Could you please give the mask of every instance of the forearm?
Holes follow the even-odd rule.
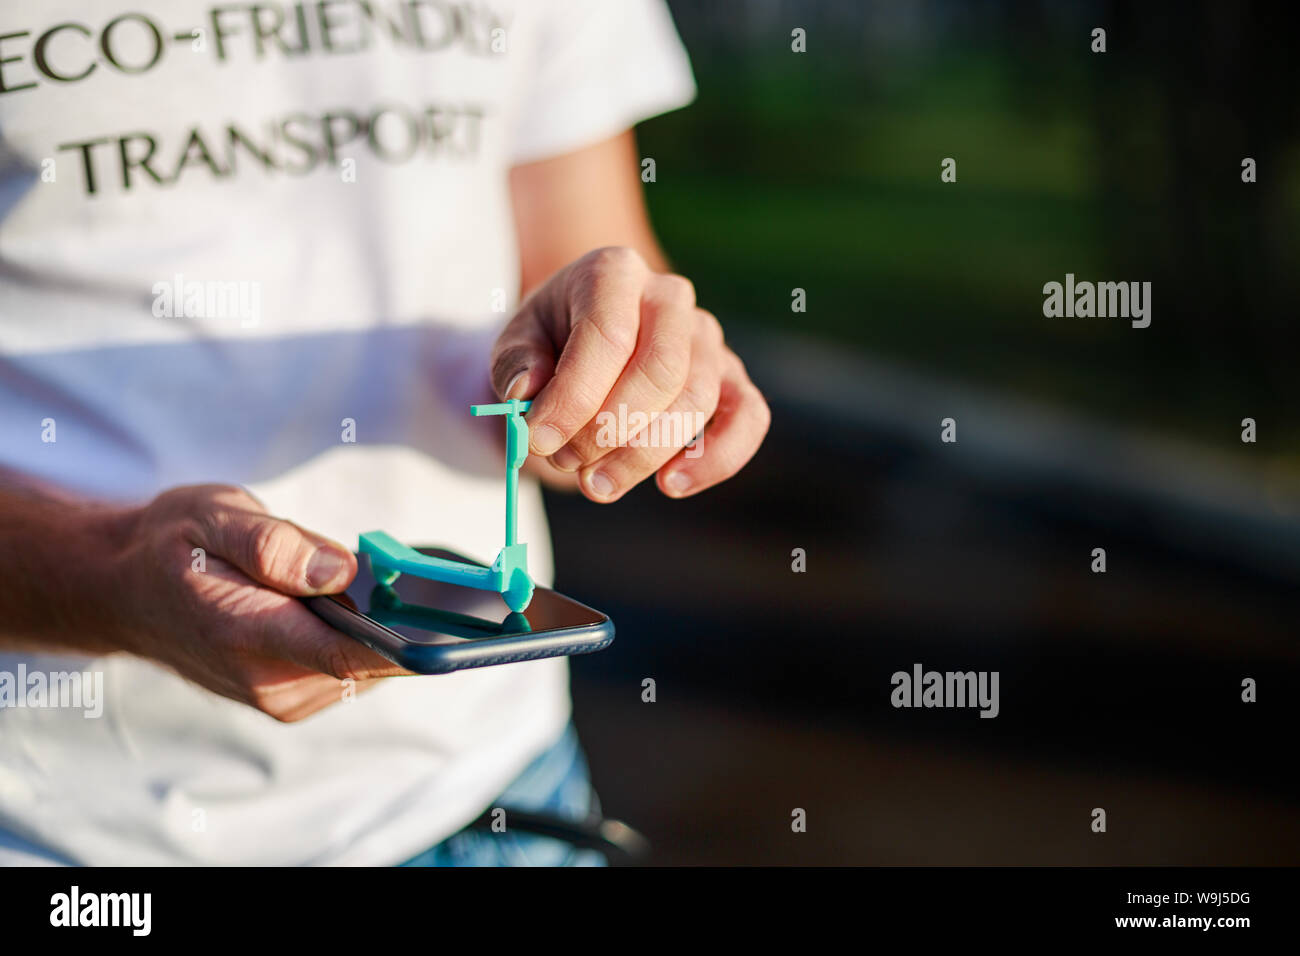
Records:
[[[113,589],[109,583],[124,541],[132,512],[75,496],[15,472],[0,471],[0,649],[101,653],[114,649],[105,597],[111,598]]]
[[[521,299],[565,265],[600,247],[619,246],[635,249],[656,272],[668,272],[669,265],[650,224],[638,175],[639,159],[634,135],[629,131],[606,141],[566,155],[514,167],[510,174],[511,197],[521,261]]]

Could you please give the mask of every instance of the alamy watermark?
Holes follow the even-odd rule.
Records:
[[[0,671],[0,708],[48,708],[81,709],[85,718],[100,718],[103,713],[103,694],[104,676],[102,671],[51,671],[29,671],[24,663],[20,663],[16,672]]]
[[[1064,284],[1051,280],[1043,286],[1043,315],[1049,317],[1115,317],[1131,319],[1131,327],[1145,328],[1151,325],[1151,282],[1075,281],[1074,273],[1066,273]]]
[[[595,420],[598,427],[595,443],[602,448],[634,447],[673,448],[685,448],[684,458],[698,458],[703,453],[702,436],[709,417],[703,412],[661,411],[653,416],[641,411],[630,412],[625,404],[619,403],[617,413],[603,410],[597,414]]]
[[[999,671],[977,671],[924,671],[921,663],[915,663],[911,672],[897,671],[891,677],[891,705],[896,708],[980,708],[980,718],[996,718],[1000,710],[999,695]]]
[[[181,274],[176,274],[171,281],[159,281],[152,286],[153,296],[152,313],[157,318],[237,319],[241,328],[249,328],[259,325],[261,320],[261,282],[245,280],[188,280]]]
[[[152,894],[148,892],[98,892],[82,892],[78,885],[72,885],[67,893],[55,893],[50,899],[51,909],[49,920],[52,927],[129,928],[136,937],[150,935],[151,925]]]

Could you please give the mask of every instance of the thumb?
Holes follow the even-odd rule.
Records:
[[[531,307],[515,316],[498,337],[491,351],[490,372],[492,388],[501,400],[518,399],[531,399],[554,375],[556,359],[556,347],[545,325]]]
[[[355,556],[345,547],[323,536],[305,530],[289,521],[247,509],[223,508],[213,513],[202,525],[207,550],[231,563],[255,582],[291,596],[305,596],[340,592],[350,584],[357,572]]]

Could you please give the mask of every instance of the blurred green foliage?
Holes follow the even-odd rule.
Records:
[[[1097,417],[1201,439],[1229,454],[1258,454],[1238,441],[1240,419],[1251,414],[1271,429],[1267,454],[1279,457],[1300,446],[1300,407],[1284,416],[1289,370],[1274,363],[1291,332],[1270,297],[1291,286],[1274,272],[1297,263],[1293,237],[1281,240],[1282,263],[1240,242],[1262,228],[1260,204],[1241,206],[1240,151],[1181,162],[1162,64],[1093,60],[1077,36],[1021,45],[1014,34],[943,35],[897,49],[871,41],[870,27],[834,39],[826,53],[791,54],[784,23],[731,45],[713,42],[708,25],[686,15],[678,23],[692,56],[701,95],[692,107],[649,121],[639,131],[642,155],[655,157],[657,181],[645,186],[652,217],[676,268],[695,280],[701,302],[730,325],[757,324],[802,332],[965,382],[1017,392]],[[1067,273],[1084,279],[1153,280],[1154,325],[1138,331],[1121,319],[1047,319],[1042,314],[1042,285]],[[1271,158],[1269,203],[1283,202],[1285,224],[1300,223],[1300,175]],[[1253,323],[1225,313],[1189,315],[1239,301],[1255,279],[1252,269],[1263,275]],[[1188,176],[1222,176],[1219,187],[1188,197]],[[957,184],[940,182],[940,161],[957,159]],[[807,313],[790,312],[791,289],[807,289]],[[1195,214],[1202,233],[1189,239],[1178,217]],[[1222,274],[1195,264],[1205,258],[1225,263]]]

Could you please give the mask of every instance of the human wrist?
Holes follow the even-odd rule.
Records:
[[[121,614],[125,580],[122,569],[135,509],[87,501],[62,492],[26,486],[15,492],[7,491],[0,505],[0,523],[6,555],[0,562],[11,585],[0,600],[4,612],[3,643],[42,651],[106,653],[119,648],[126,633]]]

